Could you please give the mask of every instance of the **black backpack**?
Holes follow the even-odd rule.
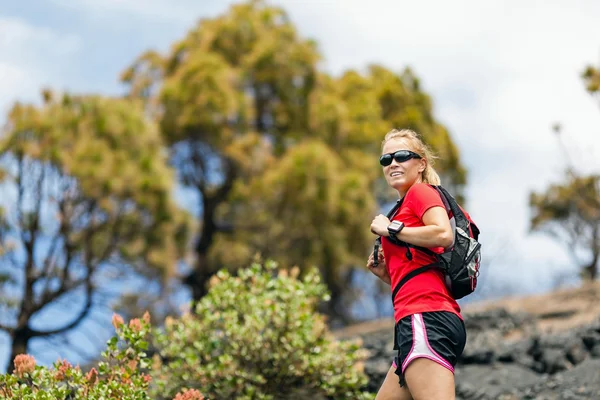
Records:
[[[464,213],[454,198],[441,186],[429,185],[438,192],[450,217],[450,222],[454,232],[454,243],[442,253],[438,254],[426,248],[409,244],[391,236],[387,238],[394,244],[406,247],[407,251],[406,255],[408,259],[412,260],[411,248],[436,257],[436,262],[416,269],[404,276],[394,289],[392,295],[392,301],[403,285],[409,280],[421,273],[436,268],[441,268],[444,272],[446,286],[454,299],[460,299],[472,293],[476,288],[481,258],[481,245],[478,241],[480,232],[477,226]],[[386,216],[391,220],[401,206],[404,199],[402,197]]]

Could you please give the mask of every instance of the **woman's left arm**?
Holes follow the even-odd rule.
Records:
[[[423,215],[422,220],[425,226],[419,227],[404,227],[396,237],[400,240],[416,246],[429,248],[436,247],[442,247],[446,248],[452,244],[454,237],[446,210],[443,207],[435,206],[428,209]],[[372,231],[382,236],[390,236],[386,226],[391,222],[383,215],[379,215],[374,220],[371,227]]]
[[[436,206],[427,210],[423,215],[422,220],[425,226],[419,227],[404,227],[396,237],[400,240],[416,246],[427,247],[425,248],[440,247],[445,248],[453,244],[454,237],[446,209],[442,207]]]

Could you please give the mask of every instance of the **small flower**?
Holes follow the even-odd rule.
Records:
[[[135,370],[137,366],[137,361],[135,360],[130,360],[127,362],[127,366],[128,366],[130,370]]]
[[[34,357],[30,355],[24,354],[20,354],[15,357],[14,362],[15,366],[14,373],[19,377],[23,377],[25,373],[30,373],[34,371],[36,365]]]
[[[204,400],[204,396],[197,390],[195,389],[187,389],[180,393],[176,395],[176,397],[172,400]]]
[[[119,329],[124,323],[124,321],[122,317],[118,314],[114,313],[112,319],[112,324],[115,329]]]
[[[96,369],[94,368],[92,368],[88,373],[86,376],[86,379],[90,385],[91,386],[93,386],[97,381],[98,377],[98,373]]]
[[[290,276],[295,279],[296,278],[298,277],[300,273],[300,268],[299,270],[298,266],[293,266],[290,272]]]
[[[129,326],[134,332],[138,333],[142,330],[142,326],[140,320],[137,318],[130,320]]]
[[[65,379],[66,375],[66,373],[72,366],[67,360],[63,360],[61,364],[56,372],[54,376],[56,380],[61,381]]]
[[[151,383],[152,379],[152,377],[148,375],[144,374],[142,374],[142,378],[144,382],[144,383],[148,384]]]
[[[150,324],[151,320],[150,312],[146,311],[143,316],[144,317],[142,317],[146,324]]]
[[[218,276],[214,275],[209,279],[209,287],[211,288],[215,286],[221,282],[221,280]]]

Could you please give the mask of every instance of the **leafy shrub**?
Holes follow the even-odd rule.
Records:
[[[357,366],[364,356],[357,342],[337,342],[326,327],[324,317],[316,312],[317,303],[328,296],[316,270],[311,271],[302,279],[298,279],[298,269],[277,271],[276,265],[272,261],[263,266],[257,263],[233,276],[224,271],[219,272],[211,283],[210,292],[195,306],[195,313],[188,313],[179,319],[167,319],[164,330],[156,335],[156,346],[161,357],[156,357],[157,367],[153,389],[153,398],[169,398],[181,388],[197,388],[210,399],[285,399],[298,398],[325,399],[366,399],[374,396],[360,390],[367,384],[367,377]]]
[[[0,375],[0,399],[35,400],[105,400],[113,399],[128,400],[150,400],[148,389],[152,379],[147,373],[150,361],[145,352],[149,346],[147,341],[150,331],[150,316],[147,312],[142,319],[133,319],[126,325],[122,318],[115,314],[112,321],[118,335],[108,341],[106,350],[101,354],[104,360],[85,374],[78,366],[73,366],[66,360],[59,360],[50,368],[37,366],[33,357],[26,354],[18,355],[15,359],[15,371],[11,374]],[[177,394],[175,400],[203,400],[202,395],[196,391]]]
[[[372,399],[373,395],[362,391],[367,382],[367,376],[358,368],[365,355],[357,342],[338,342],[328,330],[323,316],[316,312],[318,302],[327,298],[326,290],[316,270],[311,271],[301,280],[296,269],[278,271],[275,264],[271,262],[265,265],[255,264],[233,276],[224,271],[218,273],[207,296],[198,303],[193,314],[188,313],[178,319],[167,318],[164,329],[154,331],[157,353],[153,364],[146,353],[151,333],[149,313],[140,319],[132,319],[127,325],[119,315],[113,315],[113,322],[117,335],[108,341],[106,351],[102,352],[103,361],[86,373],[66,360],[58,360],[51,368],[37,366],[33,357],[27,354],[16,356],[14,372],[0,376],[0,398],[14,400],[147,400],[151,399],[204,400],[203,392],[210,399]]]

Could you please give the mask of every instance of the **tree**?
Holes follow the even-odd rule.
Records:
[[[206,283],[220,267],[236,268],[247,263],[256,252],[280,257],[291,265],[318,264],[332,293],[333,305],[341,292],[339,271],[347,269],[352,261],[364,258],[369,245],[368,223],[376,210],[376,201],[383,198],[380,172],[377,162],[382,135],[395,126],[416,128],[443,158],[438,169],[459,198],[467,176],[449,132],[433,118],[431,99],[420,89],[419,81],[409,69],[398,75],[380,66],[371,66],[365,74],[349,70],[337,79],[317,70],[317,63],[321,58],[313,41],[300,38],[286,13],[261,1],[250,1],[232,7],[227,13],[216,18],[202,20],[164,56],[150,50],[143,54],[123,73],[122,80],[129,85],[129,97],[144,100],[147,109],[159,123],[181,183],[197,193],[200,213],[195,250],[196,256],[191,272],[185,279],[197,301],[206,294]]]
[[[566,170],[566,177],[562,183],[552,185],[542,193],[531,193],[530,198],[530,204],[533,214],[531,220],[531,230],[545,232],[565,244],[582,269],[582,277],[587,280],[593,280],[597,278],[600,261],[600,175],[596,174],[583,175],[579,173],[576,166],[570,158]],[[591,66],[587,66],[582,75],[587,91],[593,96],[597,96],[600,92],[600,71]],[[557,124],[553,129],[560,139],[561,127]],[[582,252],[588,254],[587,260],[583,260],[580,256]]]
[[[600,175],[594,175],[579,177],[568,175],[563,183],[552,185],[542,194],[532,193],[530,197],[530,204],[533,210],[531,225],[531,230],[544,232],[555,238],[567,247],[582,268],[582,275],[584,279],[594,280],[598,275],[598,265],[600,258]],[[587,261],[583,261],[580,256],[582,250],[591,254]]]
[[[142,107],[132,101],[94,96],[56,95],[46,90],[42,106],[15,104],[9,114],[1,145],[4,198],[0,223],[2,250],[0,268],[3,298],[1,327],[12,339],[9,373],[16,355],[26,353],[31,339],[52,337],[75,328],[90,316],[94,307],[104,302],[102,291],[118,284],[116,279],[131,272],[143,272],[153,277],[171,275],[180,253],[185,230],[170,200],[172,173],[167,166],[158,130],[144,115]],[[59,310],[72,317],[68,322],[42,330],[36,317],[40,314]]]
[[[595,68],[594,66],[588,65],[583,72],[582,77],[586,86],[586,89],[590,94],[598,99],[598,96],[600,96],[600,69]]]

